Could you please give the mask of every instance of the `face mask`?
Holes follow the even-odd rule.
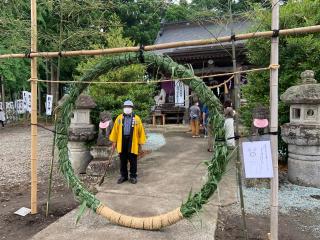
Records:
[[[199,106],[199,103],[194,104],[197,106]]]
[[[127,114],[131,114],[132,112],[132,108],[125,107],[123,110],[124,113]]]

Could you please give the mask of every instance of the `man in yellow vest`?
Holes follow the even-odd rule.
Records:
[[[146,143],[146,137],[143,125],[140,117],[133,113],[133,105],[132,101],[128,100],[124,102],[123,109],[123,114],[120,114],[116,119],[111,133],[109,137],[110,141],[113,142],[113,148],[116,148],[120,156],[120,170],[121,176],[118,180],[118,185],[128,180],[128,168],[127,170],[128,159],[130,163],[130,177],[129,181],[134,184],[138,183],[137,182],[137,157],[142,145]]]

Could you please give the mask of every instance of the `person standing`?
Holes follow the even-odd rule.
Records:
[[[208,152],[212,152],[213,150],[213,144],[212,129],[209,120],[209,110],[207,106],[205,104],[202,109],[202,115],[203,124],[205,132],[204,138],[208,138]]]
[[[2,126],[2,128],[4,128],[5,116],[5,114],[3,110],[1,108],[0,111],[0,122]]]
[[[193,106],[190,107],[190,121],[191,125],[192,135],[193,138],[200,137],[199,132],[200,122],[201,112],[199,106],[199,102],[195,102]]]
[[[116,148],[120,156],[120,169],[121,177],[119,178],[117,183],[120,184],[128,180],[128,170],[127,166],[129,160],[130,166],[130,177],[129,181],[133,184],[137,184],[137,157],[142,145],[146,143],[146,137],[143,125],[141,120],[139,116],[133,113],[133,101],[128,100],[123,103],[123,114],[120,114],[115,120],[113,128],[109,137],[110,141],[114,144],[112,146],[114,150]]]
[[[234,131],[234,118],[235,112],[232,107],[232,104],[231,100],[226,100],[224,104],[224,111],[225,121],[224,125],[225,131],[225,139],[226,137],[227,146],[232,148],[235,147],[235,141],[234,136],[235,138]]]

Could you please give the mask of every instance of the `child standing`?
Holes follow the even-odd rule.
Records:
[[[193,138],[197,138],[201,136],[199,134],[200,118],[201,112],[199,107],[199,103],[197,102],[195,102],[193,106],[190,107],[190,121],[191,125],[192,135]]]

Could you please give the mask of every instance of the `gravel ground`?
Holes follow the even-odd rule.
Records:
[[[292,184],[287,180],[287,173],[280,173],[279,202],[279,209],[280,215],[289,216],[293,219],[297,219],[299,230],[311,232],[318,239],[320,239],[320,218],[319,214],[320,208],[320,189],[318,188],[300,186]],[[251,188],[243,187],[245,210],[247,214],[258,216],[270,216],[270,198],[271,190],[264,188]],[[240,215],[240,211],[239,204],[235,204],[230,207],[230,211],[235,214]]]
[[[320,209],[320,201],[311,196],[320,196],[320,189],[316,188],[299,186],[295,185],[289,183],[282,186],[279,191],[279,209],[281,213],[287,214],[293,211],[298,210],[304,210],[311,211],[315,210]],[[253,214],[268,214],[270,202],[270,189],[245,188],[244,191],[245,204],[247,212]]]
[[[30,184],[30,158],[31,146],[30,127],[12,127],[8,128],[0,129],[0,187],[24,186]],[[38,182],[41,183],[45,182],[48,178],[49,169],[50,169],[52,145],[53,139],[53,133],[44,129],[38,128]],[[55,160],[54,175],[54,181],[62,180],[62,176],[59,174],[56,161]]]

